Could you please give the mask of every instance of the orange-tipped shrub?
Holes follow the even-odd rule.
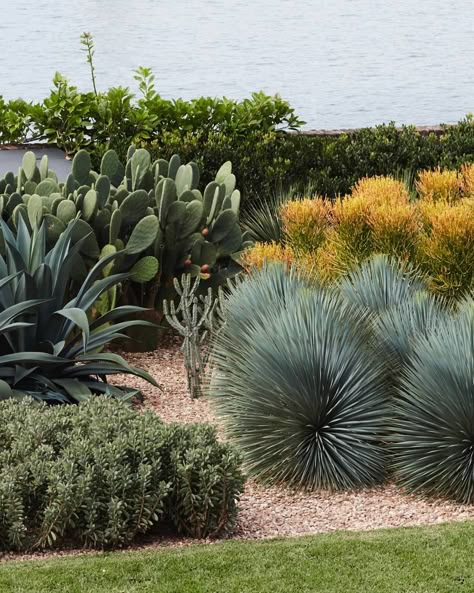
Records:
[[[330,202],[326,201],[321,198],[316,198],[312,199],[306,198],[307,199],[289,201],[282,205],[280,210],[284,233],[287,241],[290,246],[295,249],[307,252],[315,252],[321,245],[324,240],[326,231],[330,223]]]
[[[305,277],[313,280],[319,278],[317,261],[317,257],[312,253],[295,250],[288,245],[284,245],[273,243],[256,243],[253,247],[246,250],[241,258],[241,262],[245,269],[249,272],[256,269],[262,269],[264,265],[273,262],[277,262],[281,263],[287,268],[295,268]]]
[[[391,177],[383,176],[376,176],[374,177],[368,177],[360,179],[354,186],[351,194],[353,198],[362,198],[366,201],[372,204],[378,204],[385,203],[389,204],[402,203],[407,203],[409,200],[409,193],[404,183]]]
[[[288,245],[284,245],[273,242],[271,243],[257,243],[252,247],[244,251],[241,257],[241,263],[248,272],[255,268],[260,270],[266,263],[275,262],[279,262],[284,264],[287,266],[291,266],[294,262],[294,252]]]
[[[474,202],[466,199],[451,205],[440,202],[426,204],[423,208],[423,215],[425,222],[423,235],[420,242],[419,262],[426,273],[431,276],[433,289],[450,297],[458,297],[473,289],[474,283]]]
[[[461,191],[462,183],[457,171],[446,170],[442,171],[439,167],[434,170],[428,170],[420,172],[416,184],[416,188],[421,198],[430,199],[434,201],[443,200],[441,201],[452,202],[458,201],[461,197]]]
[[[371,229],[371,241],[374,252],[388,254],[396,257],[401,260],[409,260],[415,257],[421,229],[421,222],[420,217],[417,211],[411,204],[401,202],[394,204],[386,203],[375,206],[371,211],[369,217],[369,221]]]
[[[333,218],[334,224],[332,232],[327,234],[329,244],[326,249],[330,252],[334,267],[342,271],[366,258],[373,252],[372,234],[369,220],[371,209],[371,203],[362,196],[356,197],[347,196],[333,203]]]
[[[332,203],[319,198],[288,202],[280,209],[287,245],[268,244],[256,246],[245,254],[244,262],[247,267],[262,267],[265,261],[279,261],[296,268],[319,281],[331,280],[379,252],[411,263],[430,277],[433,291],[457,298],[474,288],[474,165],[465,165],[460,172],[438,170],[421,172],[417,183],[420,199],[412,201],[404,183],[388,177],[362,178],[354,187],[352,194]]]
[[[462,190],[465,197],[474,198],[474,163],[472,164],[466,164],[461,167],[461,176]]]

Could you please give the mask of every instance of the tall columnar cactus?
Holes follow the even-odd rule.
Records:
[[[182,349],[187,376],[189,393],[194,398],[199,397],[210,353],[209,344],[209,338],[218,331],[223,322],[222,304],[224,296],[220,286],[216,296],[210,287],[204,295],[198,295],[200,280],[199,275],[193,280],[189,274],[184,274],[180,280],[174,279],[175,290],[179,297],[179,303],[177,307],[174,301],[163,300],[163,311],[168,322],[183,338]]]
[[[49,170],[47,157],[38,165],[34,153],[27,152],[18,173],[6,173],[0,181],[0,214],[14,231],[20,216],[30,229],[44,221],[48,232],[48,242],[54,243],[72,219],[79,219],[80,223],[75,226],[75,240],[83,239],[81,254],[75,263],[74,271],[78,279],[82,278],[103,252],[121,251],[108,273],[131,271],[130,281],[125,284],[122,299],[135,301],[148,307],[160,306],[163,298],[174,296],[174,279],[184,273],[200,278],[208,286],[217,286],[240,271],[239,254],[249,243],[249,237],[241,232],[239,221],[240,196],[230,162],[225,163],[218,172],[215,179],[201,191],[199,187],[200,173],[194,162],[183,164],[176,154],[168,161],[161,159],[154,161],[146,150],[130,147],[125,166],[114,151],[108,151],[103,157],[99,173],[92,170],[90,157],[86,150],[79,151],[73,159],[71,173],[64,182],[59,182],[57,176]]]

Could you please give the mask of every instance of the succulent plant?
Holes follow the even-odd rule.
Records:
[[[127,279],[127,274],[115,274],[103,277],[104,270],[119,254],[114,252],[99,260],[90,270],[72,300],[67,295],[72,278],[73,263],[85,239],[73,243],[76,221],[70,222],[52,249],[48,250],[46,236],[48,231],[46,223],[30,232],[25,221],[19,218],[16,236],[1,219],[4,257],[0,257],[0,372],[0,399],[31,397],[57,403],[79,402],[90,398],[97,393],[126,399],[138,394],[136,390],[111,385],[106,381],[107,376],[123,373],[136,375],[156,384],[146,372],[131,366],[119,355],[101,351],[110,341],[123,336],[123,331],[133,325],[148,326],[144,321],[123,321],[123,317],[142,312],[142,308],[130,306],[112,308],[91,322],[90,313],[100,296]]]
[[[269,266],[250,276],[231,291],[225,310],[225,324],[216,337],[213,353],[214,371],[209,390],[229,434],[240,445],[249,472],[260,479],[272,482],[285,482],[304,488],[346,489],[372,484],[384,480],[386,465],[386,453],[381,443],[385,431],[389,390],[385,379],[386,363],[383,357],[374,357],[366,318],[334,292],[308,286],[302,279],[278,266]]]
[[[72,236],[74,241],[81,241],[80,256],[76,257],[74,264],[75,278],[81,282],[102,253],[116,251],[117,255],[103,273],[131,272],[130,280],[124,284],[122,300],[160,308],[163,298],[174,296],[174,279],[185,272],[205,281],[203,288],[220,285],[240,271],[239,254],[249,243],[249,235],[241,232],[239,221],[240,196],[230,162],[224,163],[213,181],[202,192],[198,189],[200,174],[196,163],[182,164],[177,154],[169,160],[159,159],[153,162],[147,150],[130,147],[124,166],[113,150],[103,155],[99,173],[92,170],[90,155],[82,149],[73,158],[71,174],[60,184],[55,174],[49,170],[47,160],[37,166],[34,154],[27,151],[17,175],[7,172],[0,181],[0,213],[12,231],[16,233],[20,217],[30,231],[44,222],[48,245],[53,245],[72,220],[78,219]],[[201,270],[206,265],[205,275]]]
[[[458,315],[448,316],[417,343],[414,355],[406,366],[400,385],[396,406],[391,443],[394,453],[396,476],[403,486],[412,491],[451,498],[471,505],[474,501],[474,478],[472,470],[474,459],[473,441],[474,437],[474,400],[473,396],[474,374],[474,307],[471,297],[468,302],[464,302]]]
[[[224,295],[220,286],[217,295],[209,287],[205,295],[199,295],[198,291],[201,280],[200,276],[196,276],[193,283],[189,274],[183,274],[181,280],[174,279],[175,290],[180,299],[177,307],[174,301],[169,302],[165,299],[163,303],[163,309],[166,319],[172,328],[176,330],[183,338],[182,350],[188,381],[188,387],[191,397],[198,398],[201,394],[203,380],[210,354],[209,339],[218,332],[223,323],[223,309]]]

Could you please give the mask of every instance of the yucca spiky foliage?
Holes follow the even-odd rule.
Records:
[[[210,392],[230,434],[241,447],[250,473],[266,481],[283,482],[307,488],[345,489],[377,483],[384,478],[385,456],[380,440],[385,428],[386,406],[388,392],[385,380],[385,360],[371,355],[371,340],[364,313],[348,304],[335,293],[307,285],[295,274],[274,265],[262,269],[232,290],[226,307],[226,323],[216,340],[213,354],[215,367]]]
[[[444,322],[418,343],[414,354],[405,368],[399,389],[399,395],[396,401],[397,418],[393,422],[393,449],[395,453],[395,466],[397,478],[402,485],[413,491],[422,491],[429,494],[452,498],[465,503],[474,503],[474,307],[471,301],[471,308],[465,304],[463,310],[456,316],[447,316]]]
[[[392,306],[397,306],[405,302],[418,292],[426,290],[426,286],[423,281],[408,264],[403,265],[397,260],[386,255],[378,254],[367,260],[341,279],[339,283],[339,289],[344,297],[350,302],[374,312],[380,312]]]
[[[144,310],[138,307],[117,307],[91,322],[88,315],[99,297],[126,278],[126,273],[102,277],[103,268],[111,263],[116,255],[101,259],[90,271],[74,298],[68,299],[72,269],[82,245],[81,241],[72,243],[75,222],[71,222],[50,251],[46,248],[46,229],[44,225],[30,233],[23,219],[19,216],[16,236],[5,223],[0,221],[3,240],[3,255],[0,259],[0,381],[0,395],[2,399],[29,396],[42,400],[59,403],[81,401],[101,393],[119,397],[131,397],[138,391],[107,384],[107,376],[121,373],[137,375],[153,383],[153,379],[145,372],[131,366],[119,355],[101,351],[109,342],[122,335],[122,331],[131,325],[147,323],[138,321],[123,321],[124,316]]]
[[[379,254],[372,257],[341,279],[338,285],[341,294],[345,300],[370,314],[375,337],[380,345],[378,356],[387,356],[392,375],[400,370],[402,364],[409,358],[416,340],[437,326],[446,316],[446,306],[443,301],[430,293],[428,289],[428,281],[419,274],[407,263],[402,263],[388,256]]]

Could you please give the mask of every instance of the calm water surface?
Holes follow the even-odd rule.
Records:
[[[289,100],[310,127],[324,128],[355,127],[393,120],[399,123],[429,124],[455,121],[474,109],[474,0],[200,0],[4,0],[0,22],[0,93],[9,98],[20,96],[32,100],[39,100],[48,93],[54,72],[58,70],[84,89],[91,88],[88,70],[79,42],[80,33],[88,30],[95,36],[97,77],[101,89],[114,85],[134,86],[132,70],[139,65],[153,67],[162,96],[190,98],[206,95],[242,98],[259,89],[272,94],[278,92]]]

